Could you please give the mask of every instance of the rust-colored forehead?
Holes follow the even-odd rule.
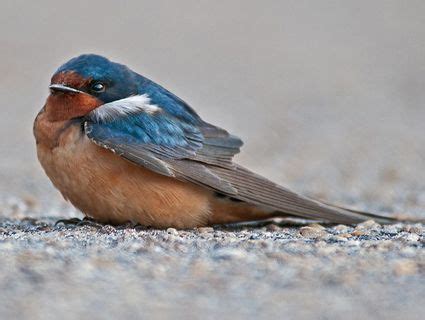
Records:
[[[73,88],[82,88],[86,86],[90,83],[92,79],[90,78],[85,78],[73,71],[65,71],[57,73],[51,78],[51,84],[63,84],[69,86]]]

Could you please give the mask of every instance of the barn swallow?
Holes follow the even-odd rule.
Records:
[[[209,225],[268,219],[278,217],[292,217],[329,223],[355,224],[370,219],[383,223],[390,223],[395,219],[374,214],[347,209],[321,202],[295,193],[264,178],[233,162],[234,155],[239,153],[242,143],[241,139],[216,126],[205,121],[184,101],[161,86],[121,64],[116,63],[98,55],[89,54],[76,57],[61,66],[51,78],[50,93],[44,106],[35,119],[34,126],[38,158],[47,175],[62,195],[87,216],[102,223],[121,224],[129,222],[159,228],[189,228]]]

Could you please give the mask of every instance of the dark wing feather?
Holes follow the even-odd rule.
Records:
[[[210,168],[212,172],[228,182],[237,189],[238,193],[234,198],[261,206],[264,206],[289,215],[293,215],[308,219],[317,220],[335,223],[357,223],[369,219],[373,219],[382,223],[387,223],[394,220],[392,218],[351,210],[330,205],[299,195],[268,180],[238,165],[233,169],[222,168],[218,167]]]
[[[102,147],[110,150],[122,157],[157,173],[182,180],[189,181],[197,184],[201,184],[207,187],[219,190],[227,194],[235,195],[238,191],[227,181],[218,176],[199,162],[183,160],[177,160],[171,156],[176,156],[176,152],[167,148],[163,148],[153,145],[144,145],[128,143],[122,140],[115,138],[102,139],[99,132],[102,131],[101,127],[86,122],[85,126],[87,135],[93,142]]]
[[[275,210],[290,215],[298,216],[303,218],[338,223],[356,223],[369,219],[374,219],[380,222],[392,222],[391,218],[356,211],[332,206],[297,194],[274,183],[232,162],[233,156],[238,153],[242,144],[241,140],[222,129],[200,120],[196,123],[190,123],[162,111],[156,114],[137,113],[120,117],[105,123],[96,122],[94,118],[89,117],[85,123],[85,132],[90,139],[97,144],[108,149],[133,162],[158,173],[185,181],[189,181],[243,201]]]
[[[203,138],[202,148],[196,151],[196,154],[192,157],[190,159],[207,164],[227,168],[233,168],[234,166],[232,160],[235,155],[240,152],[240,148],[243,144],[242,140],[234,135],[230,135],[227,131],[223,129],[202,121],[198,126]]]

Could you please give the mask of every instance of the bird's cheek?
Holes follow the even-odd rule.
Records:
[[[103,104],[103,102],[95,97],[91,96],[87,94],[64,94],[60,93],[58,94],[51,94],[48,98],[46,102],[46,110],[48,117],[50,121],[61,121],[68,120],[86,115],[93,110]]]

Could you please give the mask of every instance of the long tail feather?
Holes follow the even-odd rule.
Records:
[[[209,169],[221,178],[229,182],[237,191],[237,196],[233,195],[234,198],[253,204],[267,207],[282,213],[284,215],[292,215],[307,219],[311,219],[318,220],[330,223],[338,223],[353,224],[372,219],[380,223],[393,223],[399,221],[397,218],[383,216],[381,215],[348,209],[329,204],[303,196],[299,195],[264,178],[240,166],[236,166],[235,168],[231,169],[216,167],[209,167]]]

